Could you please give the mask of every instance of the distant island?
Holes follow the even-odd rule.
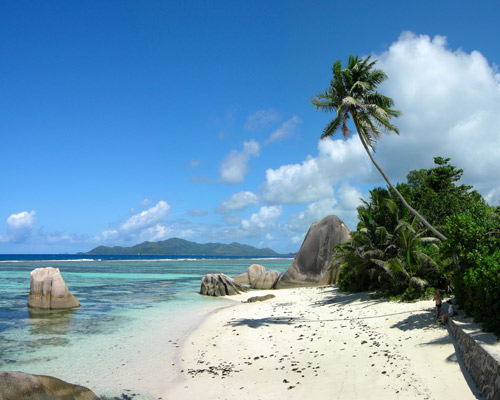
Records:
[[[255,247],[234,242],[229,244],[215,243],[211,243],[201,244],[178,238],[173,238],[162,241],[154,242],[147,241],[140,244],[129,247],[113,246],[114,247],[99,246],[85,253],[77,253],[87,255],[160,255],[183,256],[219,256],[264,257],[273,257],[294,256],[294,254],[279,254],[269,248],[259,249]]]

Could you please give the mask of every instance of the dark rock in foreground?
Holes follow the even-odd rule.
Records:
[[[41,375],[33,375],[18,371],[4,371],[0,373],[0,400],[18,400],[22,399],[43,400],[101,400],[98,396],[89,389],[83,386],[75,385],[53,377]]]
[[[308,232],[300,249],[290,267],[278,282],[276,288],[300,287],[309,286],[321,286],[336,283],[337,279],[337,272],[330,269],[334,257],[333,252],[333,247],[338,244],[348,241],[350,237],[350,230],[339,217],[333,215],[329,215],[321,220],[313,223]]]
[[[271,289],[275,286],[279,279],[281,272],[276,270],[272,270],[266,271],[265,267],[261,265],[257,264],[252,264],[245,272],[235,277],[234,279],[237,283],[250,286],[251,289]]]
[[[209,274],[205,275],[202,279],[201,285],[200,294],[204,295],[213,296],[222,296],[239,294],[243,292],[247,292],[249,290],[238,283],[231,278],[222,273],[216,274]]]

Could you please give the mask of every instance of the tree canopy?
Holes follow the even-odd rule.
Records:
[[[438,243],[413,215],[409,213],[395,194],[384,188],[376,188],[370,191],[370,198],[358,208],[358,228],[351,234],[352,240],[335,248],[336,258],[334,267],[340,267],[339,287],[344,290],[357,290],[378,289],[389,295],[409,300],[430,293],[435,289],[454,294],[461,307],[478,321],[483,322],[485,328],[500,334],[500,234],[500,207],[490,207],[473,187],[459,183],[463,171],[450,164],[450,158],[435,157],[435,168],[410,171],[407,176],[407,181],[399,184],[398,189],[417,206],[422,214],[446,233],[448,240]]]
[[[392,124],[391,119],[400,115],[400,111],[393,109],[394,102],[391,98],[377,92],[378,86],[388,78],[383,70],[375,68],[376,61],[371,61],[370,57],[362,58],[350,55],[346,68],[342,69],[340,60],[334,61],[332,69],[333,77],[328,88],[310,100],[317,110],[336,113],[336,117],[327,124],[323,131],[321,138],[329,137],[341,130],[345,139],[349,136],[351,132],[347,124],[351,117],[357,131],[359,139],[372,162],[392,190],[399,198],[403,205],[425,225],[437,237],[441,240],[446,240],[445,236],[428,222],[420,213],[410,206],[403,196],[391,182],[388,177],[373,157],[371,150],[374,150],[376,141],[381,137],[382,132],[391,132],[399,134],[398,128]]]

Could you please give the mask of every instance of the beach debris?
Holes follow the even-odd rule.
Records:
[[[88,388],[81,386],[72,384],[54,377],[39,375],[33,375],[18,371],[2,371],[0,374],[0,399],[5,400],[30,399],[49,400],[55,399],[66,400],[76,399],[83,400],[99,400],[98,396]]]
[[[249,303],[265,301],[276,297],[275,295],[271,294],[266,294],[268,295],[260,296],[256,296],[248,298],[246,302],[245,300],[245,303]]]
[[[239,275],[233,278],[235,281],[243,285],[249,286],[252,289],[263,289],[265,290],[274,288],[279,279],[281,275],[281,271],[273,270],[266,271],[265,267],[261,265],[257,264],[252,264],[246,271]]]
[[[231,278],[222,273],[216,274],[209,274],[205,275],[202,279],[201,284],[200,294],[204,295],[220,297],[219,296],[233,295],[248,291],[248,289],[236,282]]]
[[[50,309],[65,309],[79,307],[81,303],[70,293],[68,288],[61,275],[59,268],[49,267],[33,269],[30,274],[30,290],[28,298],[28,306],[33,308]]]
[[[193,377],[199,374],[207,373],[215,376],[219,376],[223,377],[230,376],[234,372],[241,372],[234,368],[234,364],[230,363],[222,363],[217,366],[213,365],[206,367],[208,368],[196,369],[188,369],[188,374]]]
[[[334,257],[333,247],[338,244],[346,242],[350,239],[350,230],[340,218],[334,215],[328,215],[320,221],[314,222],[309,229],[298,253],[288,269],[275,286],[277,288],[282,288],[312,286],[322,286],[336,283],[338,279],[337,270],[331,268]]]

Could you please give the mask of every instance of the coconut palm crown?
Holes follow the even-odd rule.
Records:
[[[383,131],[399,134],[397,127],[391,123],[391,118],[401,115],[400,111],[390,108],[395,104],[392,99],[377,92],[377,87],[388,78],[383,70],[374,68],[376,61],[371,61],[369,56],[365,58],[350,55],[346,68],[342,69],[340,60],[334,61],[332,69],[333,77],[328,88],[323,92],[319,93],[315,99],[311,99],[312,104],[316,106],[317,110],[336,113],[336,117],[326,125],[321,136],[322,139],[333,135],[340,130],[346,140],[351,132],[347,125],[348,120],[352,118],[361,142],[372,162],[388,184],[409,211],[413,214],[437,237],[441,240],[446,240],[446,237],[430,224],[426,219],[410,206],[390,181],[385,173],[374,159],[371,150],[375,151],[375,144],[380,138]]]

